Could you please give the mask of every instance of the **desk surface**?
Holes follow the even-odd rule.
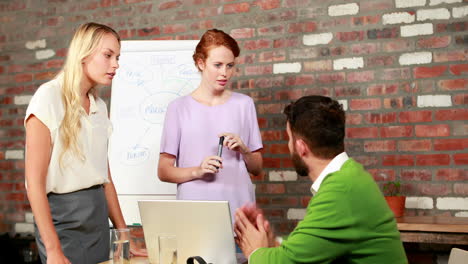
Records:
[[[149,262],[147,258],[145,257],[132,257],[130,261],[130,264],[149,264]],[[105,262],[98,263],[101,264],[110,264],[113,262],[109,261],[105,261]]]
[[[458,245],[468,245],[468,217],[435,216],[407,216],[405,217],[397,218],[397,223],[402,242],[425,243],[447,244]]]
[[[397,223],[399,231],[413,231],[436,232],[463,233],[468,233],[468,217],[462,217],[440,216],[405,216],[403,217],[397,218]]]

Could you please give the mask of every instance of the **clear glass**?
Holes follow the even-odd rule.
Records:
[[[175,235],[171,234],[162,234],[158,236],[159,248],[159,264],[177,264],[177,239]]]
[[[110,229],[110,253],[109,255],[110,263],[119,264],[130,264],[130,229]]]

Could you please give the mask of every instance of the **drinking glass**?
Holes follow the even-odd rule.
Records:
[[[130,264],[130,233],[129,229],[125,228],[126,229],[110,229],[110,254],[109,258],[111,263],[118,264]]]

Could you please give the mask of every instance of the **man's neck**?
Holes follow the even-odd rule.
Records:
[[[308,175],[310,179],[311,179],[314,183],[321,173],[332,160],[333,159],[322,159],[314,157],[312,157],[305,161],[309,169],[309,173]]]

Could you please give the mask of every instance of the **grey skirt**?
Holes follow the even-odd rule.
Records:
[[[59,238],[64,255],[70,260],[72,264],[94,264],[108,260],[109,256],[110,241],[107,203],[103,186],[99,185],[87,189],[65,194],[48,194],[48,199],[51,210],[53,223]],[[45,248],[37,227],[35,228],[36,236],[36,240],[38,247],[39,253],[42,263],[47,263],[47,257]]]

